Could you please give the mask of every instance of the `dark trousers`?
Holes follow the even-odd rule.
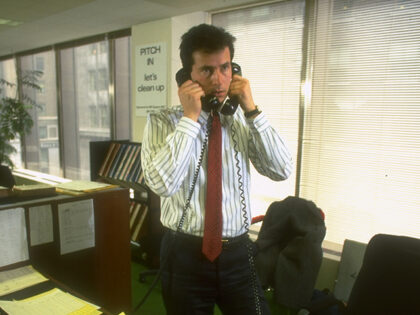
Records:
[[[269,309],[258,281],[254,287],[252,278],[255,273],[251,274],[248,255],[249,253],[248,246],[252,244],[247,235],[230,243],[225,244],[221,254],[213,263],[207,260],[201,252],[202,238],[179,233],[175,235],[174,231],[167,231],[162,240],[161,250],[162,282],[162,295],[168,315],[213,314],[215,304],[217,304],[223,313],[229,315],[250,315],[261,314],[266,315],[270,314]],[[256,295],[260,306],[260,313],[256,309]]]

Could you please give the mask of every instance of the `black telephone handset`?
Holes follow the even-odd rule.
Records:
[[[220,103],[214,95],[206,95],[201,98],[202,106],[202,110],[209,112],[213,109],[219,109],[220,113],[227,115],[233,115],[235,112],[239,104],[237,97],[235,97],[228,99],[222,104]],[[179,87],[186,81],[191,79],[190,74],[182,68],[176,74],[176,81]],[[237,74],[242,75],[241,68],[238,64],[232,62],[232,75]]]

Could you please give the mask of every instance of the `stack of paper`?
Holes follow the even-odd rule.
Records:
[[[35,196],[39,197],[44,196],[51,196],[56,194],[56,191],[54,186],[40,183],[41,184],[21,185],[15,185],[13,188],[13,193],[18,196]]]
[[[117,185],[113,185],[104,183],[88,181],[80,180],[75,180],[77,181],[73,181],[56,185],[56,188],[57,192],[75,195],[83,194],[88,192],[92,192],[118,187]]]
[[[38,272],[31,266],[27,266],[9,270],[0,272],[0,296],[2,296],[25,288],[48,280],[48,279]]]
[[[88,315],[102,314],[99,310],[98,312],[99,307],[95,305],[86,302],[68,293],[62,291],[56,288],[41,294],[19,301],[0,301],[0,307],[10,315],[25,315],[29,314],[34,315]]]

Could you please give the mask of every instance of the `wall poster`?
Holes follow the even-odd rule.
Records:
[[[149,111],[167,107],[167,59],[166,42],[159,42],[146,45],[138,45],[135,50],[136,84],[136,116],[146,116]]]

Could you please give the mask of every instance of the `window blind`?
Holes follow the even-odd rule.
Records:
[[[326,213],[327,234],[326,240],[341,243],[347,238],[366,242],[376,233],[396,234],[420,237],[420,84],[420,1],[329,0],[317,2],[317,8],[311,26],[314,38],[311,49],[313,62],[312,95],[310,105],[306,108],[303,143],[302,174],[300,185],[301,196],[315,201]]]
[[[212,15],[212,23],[225,29],[236,37],[234,61],[241,65],[243,74],[250,82],[254,100],[264,112],[273,126],[287,142],[294,157],[297,153],[299,106],[301,75],[303,26],[304,22],[304,1],[289,1],[219,13]],[[295,183],[295,172],[288,180],[281,182],[274,182],[260,175],[252,168],[252,181],[251,194],[253,215],[264,213],[272,201],[280,200],[289,195],[294,195]]]

